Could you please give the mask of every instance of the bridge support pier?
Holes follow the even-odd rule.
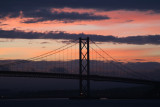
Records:
[[[88,97],[89,99],[90,95],[90,67],[89,52],[89,37],[88,37],[85,39],[79,38],[79,78],[80,76],[79,81],[79,91],[80,91],[79,93],[80,97],[84,97],[86,98]],[[86,77],[87,78],[83,78],[84,74]]]

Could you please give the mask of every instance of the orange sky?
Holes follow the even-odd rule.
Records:
[[[64,45],[66,45],[65,44],[59,41],[51,40],[42,40],[44,39],[36,40],[37,39],[30,40],[20,39],[12,40],[12,43],[10,40],[6,39],[1,39],[1,41],[6,41],[4,42],[0,42],[0,50],[1,48],[0,55],[0,59],[27,59],[40,55],[49,51],[54,50]],[[124,62],[128,61],[131,62],[160,62],[160,46],[156,45],[149,45],[151,44],[142,45],[122,44],[106,43],[102,43],[104,44],[98,44],[101,48],[114,58],[117,60]],[[77,45],[72,47],[65,51],[63,51],[58,54],[53,55],[42,59],[43,60],[61,60],[65,61],[79,58],[79,52],[78,47],[79,49],[78,43]],[[101,60],[104,58],[99,58],[101,57],[92,50],[94,49],[102,55],[108,60],[111,60],[111,58],[110,58],[100,50],[93,44],[90,44],[91,48],[90,49],[90,54],[91,60],[97,60],[95,59]]]
[[[89,12],[95,15],[98,15],[107,16],[111,19],[99,20],[89,20],[76,21],[72,23],[64,23],[61,21],[56,20],[52,21],[46,21],[35,23],[21,23],[29,19],[35,19],[31,17],[27,18],[23,17],[23,11],[20,11],[19,17],[13,18],[11,18],[8,16],[2,19],[0,19],[1,25],[0,24],[0,29],[5,30],[10,30],[14,29],[26,31],[27,32],[32,31],[36,32],[57,31],[64,31],[68,33],[77,33],[75,34],[81,33],[90,34],[111,35],[121,37],[131,36],[144,35],[149,35],[160,34],[160,15],[159,13],[155,13],[152,11],[135,11],[137,10],[132,11],[122,10],[110,11],[106,11],[90,9],[83,9],[61,8],[63,9],[57,8],[52,8],[51,11],[54,12],[73,12],[84,13]],[[0,42],[0,58],[3,59],[3,58],[10,59],[25,59],[39,55],[50,50],[55,49],[64,45],[63,43],[52,40],[26,40],[20,39],[16,39],[18,40],[13,40],[11,43],[10,41],[4,42]],[[137,62],[135,61],[146,62],[144,61],[160,62],[160,46],[156,45],[135,45],[123,44],[103,43],[105,44],[101,44],[101,46],[104,50],[108,51],[110,55],[111,55],[118,60],[122,61],[126,61]],[[78,57],[78,48],[76,48],[76,52],[76,57]],[[46,41],[48,43],[46,44],[41,44],[41,42],[45,42]],[[67,59],[76,59],[72,57]],[[1,39],[2,41],[6,39]]]
[[[107,35],[122,36],[130,36],[154,34],[160,34],[160,29],[159,31],[160,23],[160,14],[156,13],[152,11],[128,11],[124,10],[110,11],[101,11],[90,9],[73,9],[69,8],[59,9],[53,8],[52,11],[65,12],[75,12],[82,13],[89,12],[95,15],[98,15],[107,16],[111,19],[100,20],[96,20],[84,21],[85,20],[80,21],[76,21],[72,23],[62,23],[64,22],[53,20],[55,21],[47,21],[35,23],[21,23],[29,19],[35,19],[33,18],[27,18],[23,17],[23,13],[21,10],[19,17],[15,18],[11,18],[7,17],[3,19],[0,19],[0,20],[4,25],[0,26],[1,29],[6,30],[10,30],[14,28],[19,29],[17,30],[32,31],[40,32],[51,31],[65,31],[69,33],[78,33],[95,34]]]

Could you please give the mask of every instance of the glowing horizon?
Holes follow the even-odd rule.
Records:
[[[5,46],[6,47],[1,47],[0,58],[1,60],[8,59],[14,60],[19,59],[23,60],[31,58],[48,52],[52,50],[56,50],[56,49],[65,45],[67,44],[61,42],[64,42],[62,41],[49,40],[39,39],[41,40],[34,39],[30,40],[22,39],[18,39],[12,40],[12,42],[9,41],[11,40],[6,41],[6,39],[0,39],[6,42],[0,42],[1,46]],[[110,55],[117,60],[121,62],[160,62],[160,54],[159,56],[160,50],[159,52],[160,48],[158,45],[153,45],[145,44],[147,45],[121,44],[108,43],[104,43],[102,44],[98,44],[102,49]],[[41,60],[46,60],[50,61],[55,60],[60,60],[65,61],[70,60],[74,60],[79,58],[79,44],[76,44],[78,45],[72,47],[67,50],[63,51],[58,54],[55,54],[46,58],[45,58]],[[90,54],[91,60],[104,60],[103,58],[99,58],[97,57],[101,57],[95,53],[92,49],[93,48],[98,52],[103,55],[106,59],[111,60],[111,59],[93,44],[90,44],[92,48],[90,49]],[[72,55],[73,53],[73,57]]]
[[[24,32],[36,32],[44,34],[48,32],[63,32],[71,34],[88,34],[93,35],[91,34],[98,35],[104,36],[111,35],[120,38],[126,37],[144,35],[142,36],[155,35],[160,35],[160,13],[156,12],[151,9],[143,10],[133,9],[135,10],[120,9],[110,10],[91,8],[85,8],[79,7],[75,8],[71,7],[60,7],[62,8],[54,7],[45,8],[44,9],[38,8],[36,10],[30,11],[23,10],[15,11],[18,13],[9,13],[5,16],[0,18],[0,30],[5,31],[12,31],[12,30]],[[57,39],[48,40],[48,39],[17,39],[5,39],[0,38],[0,43],[0,59],[25,59],[36,56],[55,49],[64,45],[63,40],[58,41]],[[111,55],[118,60],[124,62],[128,61],[129,62],[160,62],[160,48],[158,44],[157,45],[146,43],[142,45],[138,44],[129,44],[129,42],[125,43],[125,42],[121,43],[112,41],[110,42],[103,42],[100,46]],[[78,48],[76,48],[76,52],[78,55]],[[73,60],[76,58],[69,58]]]

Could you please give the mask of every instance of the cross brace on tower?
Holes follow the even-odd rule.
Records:
[[[90,77],[89,79],[90,75],[90,67],[89,52],[89,37],[88,37],[85,39],[79,38],[79,77],[80,75],[79,82],[79,86],[80,90],[79,95],[80,93],[80,97],[89,97],[90,95]],[[85,76],[88,78],[83,78],[83,76]]]

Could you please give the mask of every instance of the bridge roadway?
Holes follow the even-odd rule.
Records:
[[[40,78],[51,78],[66,79],[78,79],[80,78],[79,74],[73,74],[57,73],[52,73],[36,72],[28,72],[12,71],[0,71],[0,77],[25,77]],[[97,81],[104,81],[119,82],[128,83],[141,84],[152,85],[156,85],[160,86],[160,81],[154,81],[150,80],[138,79],[118,77],[105,76],[95,75],[90,75],[90,80]],[[87,76],[85,75],[82,76],[83,79],[87,79]]]

